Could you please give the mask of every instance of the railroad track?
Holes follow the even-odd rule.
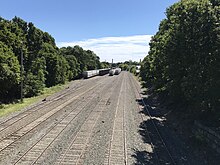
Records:
[[[83,164],[83,156],[86,151],[86,149],[89,145],[89,140],[90,140],[95,126],[99,120],[100,117],[103,112],[105,112],[106,108],[107,105],[108,107],[108,101],[113,91],[113,88],[117,87],[118,82],[110,87],[104,95],[101,100],[96,106],[86,119],[86,120],[83,124],[80,129],[74,137],[73,137],[71,142],[67,149],[62,153],[55,164],[59,165],[62,164]]]
[[[94,80],[97,85],[86,85],[77,89],[74,93],[60,99],[51,104],[52,108],[47,110],[39,109],[36,113],[30,113],[30,117],[35,117],[28,121],[23,120],[23,125],[14,129],[10,132],[5,132],[5,136],[0,135],[0,164],[54,164],[58,165],[65,164],[76,164],[80,165],[88,162],[93,163],[101,163],[106,165],[117,164],[129,165],[133,161],[131,157],[133,144],[129,145],[133,137],[127,130],[130,130],[128,127],[129,118],[126,110],[136,110],[136,104],[130,102],[135,100],[134,97],[138,98],[146,109],[147,105],[141,97],[138,84],[130,74],[124,72],[118,77],[106,77],[100,81]],[[151,148],[153,148],[153,157],[151,160],[156,164],[175,164],[174,160],[168,149],[164,140],[159,131],[156,124],[152,119],[151,114],[145,109],[148,114],[152,127],[148,127],[149,123],[145,123],[147,117],[143,114],[137,114],[137,129],[139,123],[143,122],[143,127],[150,140]],[[94,154],[99,155],[94,158],[102,157],[97,161],[93,158]],[[97,143],[103,145],[104,147],[97,147]],[[94,147],[99,151],[93,152]],[[15,121],[14,125],[20,123]],[[12,128],[8,126],[5,130]],[[139,106],[140,110],[144,107]],[[129,96],[131,91],[132,97]],[[133,107],[127,107],[131,105]],[[131,130],[134,130],[134,126]]]
[[[141,111],[144,109],[146,111],[149,118],[148,120],[150,121],[150,127],[146,124],[144,119],[145,115],[142,113],[140,113],[140,117],[142,121],[143,125],[142,127],[146,130],[146,134],[147,134],[150,141],[150,144],[153,150],[154,156],[155,154],[154,160],[155,160],[154,164],[162,165],[167,164],[167,165],[169,164],[176,165],[176,163],[172,155],[167,146],[165,141],[160,132],[157,126],[157,125],[153,119],[147,105],[143,99],[141,95],[140,87],[139,86],[133,76],[130,73],[129,78],[131,83],[134,89],[136,97],[141,103],[144,106],[138,106],[139,110]]]
[[[10,127],[14,127],[12,128],[15,129],[14,125],[20,126],[23,125],[18,122],[22,120],[25,118],[29,118],[30,115],[33,115],[33,113],[37,113],[40,110],[42,114],[49,110],[46,108],[52,109],[55,107],[59,106],[61,99],[64,99],[68,97],[73,97],[77,94],[81,92],[82,89],[85,85],[81,83],[78,84],[80,85],[72,87],[67,90],[63,90],[65,91],[60,93],[62,94],[56,95],[54,96],[56,97],[52,97],[49,101],[43,102],[34,106],[10,118],[5,120],[0,123],[0,139],[4,138],[3,135],[4,133],[2,132]],[[42,111],[42,108],[44,108],[44,111]],[[95,82],[94,79],[93,82]],[[20,124],[15,124],[18,123]],[[26,122],[27,124],[27,121]]]
[[[57,106],[54,101],[56,101],[56,102],[62,99],[64,99],[69,96],[73,95],[73,92],[77,92],[82,89],[85,85],[82,81],[79,81],[75,86],[71,86],[57,95],[58,94],[56,94],[49,99],[48,101],[42,102],[39,103],[30,107],[22,112],[19,113],[9,118],[5,118],[7,119],[0,122],[0,133],[8,127],[17,122],[21,120],[34,112],[35,112],[42,109],[43,108],[45,108],[53,106]],[[89,84],[93,84],[95,81],[96,83],[100,81],[95,80],[91,80],[91,83]],[[74,94],[75,96],[75,93]]]
[[[49,118],[55,114],[60,112],[61,111],[70,104],[75,99],[75,101],[74,103],[79,103],[76,105],[83,104],[79,101],[81,100],[76,100],[76,98],[72,98],[63,104],[62,104],[54,109],[43,115],[32,122],[29,122],[31,123],[24,125],[27,127],[23,127],[14,131],[14,132],[6,137],[2,138],[2,139],[0,142],[0,155],[2,156],[7,155],[7,153],[16,146],[15,144],[19,143],[20,139],[28,134],[32,133],[33,135],[34,131],[33,130],[41,124],[43,125],[44,122],[48,120],[48,118]],[[68,119],[72,118],[73,116],[70,115],[76,115],[77,110],[82,109],[82,107],[77,109],[77,106],[74,110],[69,112],[69,115],[66,114],[61,121],[64,123],[66,123]],[[80,94],[80,96],[87,93],[87,95],[90,90],[91,93],[89,94],[95,93],[91,90],[97,88],[101,90],[101,89],[103,89],[98,86],[102,83],[103,84],[104,79],[102,82],[90,88],[83,93]],[[62,124],[58,125],[59,124],[55,124],[55,126],[50,129],[56,128],[58,132],[64,128]],[[45,135],[41,137],[41,139],[46,137],[46,133]],[[89,100],[89,95],[88,95],[87,100],[88,102]],[[22,159],[18,159],[19,161],[14,161],[17,162],[17,163]],[[20,153],[21,158],[25,156],[21,156],[22,154]],[[81,97],[84,98],[86,98],[86,96]],[[79,95],[76,97],[79,98]]]
[[[123,74],[123,78],[122,83],[120,90],[116,108],[115,115],[113,123],[113,127],[112,134],[109,146],[108,153],[106,156],[104,164],[106,165],[117,164],[122,164],[127,165],[127,150],[126,137],[125,122],[124,117],[125,119],[125,114],[126,94],[126,87],[125,74]]]
[[[42,107],[45,108],[43,110],[41,106],[39,109],[38,108],[39,112],[37,111],[34,115],[33,111],[29,111],[23,115],[22,113],[22,117],[14,118],[6,123],[9,124],[5,126],[5,128],[0,131],[0,152],[6,147],[25,134],[31,130],[38,125],[39,125],[39,123],[44,121],[48,118],[55,114],[60,110],[70,104],[77,98],[83,94],[93,89],[99,85],[98,83],[96,86],[93,86],[87,90],[83,93],[80,91],[74,94],[71,99],[66,102],[59,102],[59,104],[50,104],[45,107],[46,106]],[[28,128],[30,129],[21,130],[24,129],[26,126],[30,127]],[[15,134],[13,133],[17,131],[21,131],[19,133]],[[25,117],[28,119],[24,120],[24,118]]]

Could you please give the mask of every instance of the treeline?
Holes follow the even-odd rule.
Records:
[[[219,113],[220,101],[220,0],[182,0],[169,7],[166,11],[166,19],[162,20],[159,27],[159,31],[151,38],[149,55],[147,55],[143,61],[140,74],[142,78],[146,83],[145,85],[149,87],[153,87],[153,92],[165,95],[167,99],[176,104],[188,105],[186,113],[199,115],[202,114],[211,114],[215,117],[219,117],[220,111]]]
[[[135,61],[129,60],[130,61],[126,61],[122,63],[121,62],[117,63],[117,67],[118,65],[122,70],[129,71],[132,73],[136,74],[136,66],[140,65],[140,63]]]
[[[35,27],[33,23],[28,23],[20,18],[16,17],[11,20],[6,20],[0,17],[0,103],[12,101],[20,97],[20,86],[22,78],[24,82],[24,96],[29,97],[37,95],[42,91],[44,87],[50,87],[58,84],[62,84],[66,81],[75,79],[80,77],[83,71],[97,68],[101,68],[104,64],[100,63],[99,58],[95,53],[89,50],[85,50],[79,46],[62,48],[58,48],[55,43],[55,39],[49,34]],[[23,77],[21,77],[21,54],[23,54],[23,65],[24,63]]]

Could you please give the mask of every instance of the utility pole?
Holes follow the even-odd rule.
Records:
[[[22,100],[20,100],[22,104],[23,102],[23,69],[24,71],[23,64],[23,52],[21,47],[21,76],[20,74],[21,80],[21,97],[20,95],[21,99]]]
[[[111,70],[113,67],[113,60],[112,58]]]

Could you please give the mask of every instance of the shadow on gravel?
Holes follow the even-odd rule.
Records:
[[[133,153],[132,157],[135,158],[136,163],[135,161],[134,165],[150,165],[154,164],[152,160],[153,154],[154,153],[150,153],[146,151],[139,151],[135,149],[133,149],[134,155]]]
[[[145,118],[146,117],[143,122],[140,123],[139,128],[139,133],[142,137],[142,140],[146,143],[151,143],[152,141],[151,136],[155,134],[157,134],[157,132],[155,132],[154,126],[155,124],[158,129],[162,129],[165,125],[166,120],[165,119],[161,113],[160,109],[153,106],[151,107],[148,105],[147,104],[145,108],[142,101],[143,100],[136,100],[137,103],[143,107],[139,113],[144,114]],[[150,118],[148,113],[150,113]],[[157,147],[156,145],[155,148]]]
[[[164,126],[163,119],[160,114],[160,110],[156,108],[147,106],[148,110],[147,112],[146,107],[145,109],[143,103],[141,99],[137,99],[136,102],[142,107],[143,107],[139,113],[144,114],[144,121],[141,122],[139,126],[139,130],[138,131],[141,136],[143,141],[146,145],[146,151],[142,151],[134,150],[134,154],[132,156],[136,161],[135,165],[143,165],[158,164],[157,155],[160,151],[162,147],[160,143],[155,142],[155,136],[156,132],[155,132],[153,123],[154,121],[154,124],[161,128]],[[149,118],[148,112],[149,112],[150,113],[152,118]],[[154,147],[153,149],[151,145],[153,141]]]
[[[155,131],[154,126],[155,124],[157,128],[165,143],[175,162],[175,164],[179,164],[183,165],[187,164],[200,165],[219,165],[219,157],[215,156],[215,153],[206,148],[193,145],[192,138],[188,136],[186,138],[185,132],[177,125],[182,123],[180,123],[166,115],[166,114],[170,112],[164,104],[158,101],[151,97],[152,98],[144,98],[145,103],[147,103],[145,109],[141,99],[136,100],[137,104],[142,108],[139,112],[144,117],[143,121],[139,124],[139,128],[138,132],[141,136],[144,143],[149,147],[153,142],[154,147],[150,153],[147,149],[143,151],[134,150],[134,154],[132,156],[136,161],[135,165],[162,164],[167,164],[168,159],[163,146],[157,135],[157,131]],[[158,156],[160,160],[160,163],[158,163]],[[150,113],[151,117],[149,117],[148,112]]]

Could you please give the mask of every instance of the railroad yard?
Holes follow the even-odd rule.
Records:
[[[78,164],[111,165],[115,164],[122,165],[129,165],[134,164],[138,165],[151,164],[205,164],[208,162],[202,161],[199,156],[194,153],[190,153],[189,148],[180,140],[175,139],[173,132],[166,128],[162,131],[160,126],[163,125],[163,118],[149,116],[146,103],[142,101],[140,85],[131,73],[127,72],[122,72],[121,74],[113,76],[98,76],[90,79],[73,81],[69,87],[62,91],[54,95],[47,98],[47,99],[21,111],[0,119],[0,164],[4,165],[9,164]]]

